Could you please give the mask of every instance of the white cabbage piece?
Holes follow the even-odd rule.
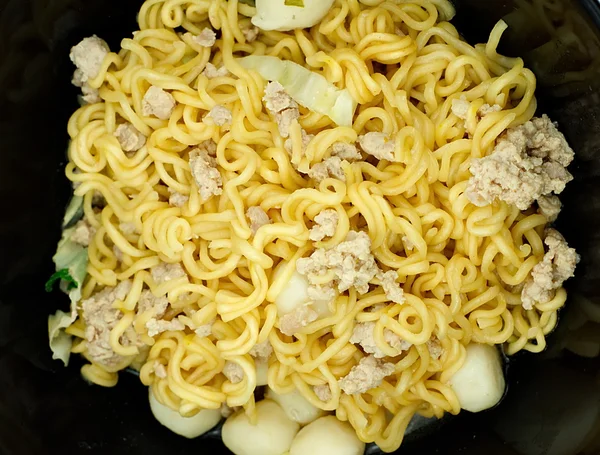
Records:
[[[75,227],[72,227],[64,230],[53,259],[55,264],[56,272],[46,284],[46,290],[51,291],[55,282],[60,280],[60,287],[70,298],[70,313],[59,310],[48,318],[48,327],[49,343],[52,353],[52,358],[61,360],[66,367],[69,361],[72,339],[64,330],[73,324],[77,318],[77,304],[81,298],[81,288],[87,272],[88,249],[70,240]],[[83,199],[73,199],[67,209],[64,220],[65,224],[71,224],[81,212],[80,207]]]
[[[83,216],[83,197],[74,195],[71,199],[66,209],[65,214],[63,218],[63,223],[62,225],[63,229],[69,227]]]
[[[263,30],[267,30],[287,31],[302,28],[309,28],[320,22],[327,14],[335,0],[256,0],[255,4],[256,10],[256,14],[252,19],[253,24]]]
[[[247,69],[255,70],[266,80],[279,82],[290,96],[299,104],[311,110],[328,117],[338,125],[351,127],[354,114],[357,104],[347,89],[340,89],[331,83],[323,76],[291,61],[282,60],[272,56],[257,56],[253,55],[238,59],[239,63]]]

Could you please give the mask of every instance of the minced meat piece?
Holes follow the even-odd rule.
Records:
[[[207,117],[211,118],[215,124],[215,125],[219,126],[223,126],[229,124],[231,124],[232,120],[232,112],[227,108],[221,105],[216,105],[211,109],[207,115]]]
[[[395,368],[393,364],[389,363],[385,363],[371,355],[361,359],[358,365],[354,366],[347,375],[339,380],[339,384],[342,391],[349,395],[355,394],[366,393],[367,391],[379,386],[385,377],[393,374]]]
[[[335,233],[338,224],[339,218],[338,212],[332,209],[327,209],[320,212],[315,218],[315,225],[311,229],[309,235],[310,240],[316,241],[320,241],[327,237],[332,237]]]
[[[258,27],[255,26],[251,24],[247,26],[243,26],[240,28],[243,35],[247,43],[252,43],[256,40],[258,36],[260,31]]]
[[[312,309],[309,305],[304,305],[297,308],[293,311],[281,317],[279,321],[281,332],[286,335],[292,336],[302,328],[314,321],[318,318],[318,313]]]
[[[169,200],[169,204],[172,206],[177,207],[183,207],[189,200],[189,196],[183,194],[173,190],[170,187],[168,190],[170,194]]]
[[[216,157],[217,151],[217,145],[214,140],[210,139],[208,139],[198,144],[197,148],[198,150],[206,152],[209,156],[214,157]]]
[[[265,89],[263,100],[267,108],[275,117],[280,134],[284,138],[289,137],[290,128],[294,120],[297,120],[300,116],[297,103],[286,93],[282,85],[277,82],[269,82]]]
[[[332,147],[332,156],[336,156],[343,160],[352,161],[362,160],[362,156],[354,144],[350,144],[342,142],[335,142]]]
[[[189,161],[191,172],[198,189],[202,202],[204,202],[214,195],[218,195],[222,194],[222,180],[221,175],[217,167],[216,159],[208,154],[207,150],[195,149],[189,153]]]
[[[149,336],[153,337],[167,331],[181,331],[185,329],[185,325],[178,319],[174,319],[170,321],[165,320],[161,319],[151,318],[145,325]]]
[[[305,130],[301,128],[301,134],[302,150],[303,154],[310,142],[315,136],[312,134],[307,134]],[[293,150],[293,143],[291,138],[288,138],[284,143],[284,147],[287,152],[291,157]]]
[[[378,348],[374,338],[375,322],[362,322],[355,325],[352,336],[349,341],[353,344],[359,344],[365,353],[372,354],[376,358],[381,358],[386,357],[386,354]],[[389,329],[384,329],[384,340],[393,348],[397,351],[396,355],[399,355],[403,351],[408,350],[412,344],[402,339]]]
[[[136,152],[142,148],[146,143],[147,138],[130,123],[125,123],[118,126],[114,134],[117,138],[121,147],[124,152]]]
[[[345,241],[330,249],[320,248],[313,252],[310,257],[299,259],[296,263],[297,271],[308,278],[310,285],[322,285],[319,279],[330,270],[334,272],[339,292],[343,292],[354,286],[360,294],[365,294],[369,288],[369,283],[380,271],[371,252],[371,240],[365,232],[349,231]]]
[[[401,304],[405,302],[404,292],[397,281],[398,277],[398,272],[390,270],[384,273],[379,274],[378,278],[381,280],[381,284],[388,299],[395,303]]]
[[[209,79],[212,79],[220,77],[225,77],[230,75],[230,73],[226,67],[222,66],[218,68],[212,63],[208,62],[203,70],[202,74]]]
[[[203,338],[210,336],[212,333],[212,329],[213,323],[208,323],[200,326],[195,329],[195,334],[200,337]]]
[[[145,94],[142,100],[142,114],[145,116],[153,115],[162,120],[168,120],[173,112],[176,102],[172,95],[161,88],[152,85]]]
[[[84,104],[93,104],[101,102],[102,98],[100,97],[99,90],[91,87],[87,83],[81,87],[82,93],[81,99]]]
[[[86,219],[81,219],[83,220],[78,221],[71,236],[71,241],[86,247],[89,246],[95,236],[96,230]]]
[[[162,262],[157,265],[151,268],[151,274],[153,279],[156,284],[161,284],[168,281],[182,277],[187,276],[186,272],[180,263],[174,263],[174,264]]]
[[[193,36],[192,40],[199,45],[203,47],[209,48],[213,46],[216,42],[216,34],[213,29],[208,28],[204,28],[197,36]]]
[[[152,309],[154,310],[153,317],[161,318],[165,313],[167,309],[168,305],[168,301],[166,296],[157,297],[149,290],[143,290],[138,301],[137,310],[138,315]]]
[[[309,177],[313,179],[318,183],[327,178],[335,178],[342,181],[347,180],[342,166],[344,163],[349,164],[347,160],[343,160],[336,156],[331,157],[327,158],[323,161],[312,166],[308,173]]]
[[[395,145],[395,141],[391,140],[386,133],[378,132],[370,132],[358,138],[359,144],[364,152],[380,160],[396,161],[394,155]]]
[[[438,360],[442,355],[444,351],[442,346],[440,342],[437,338],[433,338],[429,340],[428,340],[426,344],[429,351],[430,355],[433,359]]]
[[[126,222],[124,222],[119,224],[119,228],[124,235],[131,235],[135,233],[137,233],[137,229],[134,223]]]
[[[574,248],[569,248],[567,243],[563,236],[557,231],[553,229],[547,229],[544,243],[548,248],[542,260],[532,269],[531,278],[524,284],[521,294],[523,308],[527,310],[532,309],[536,303],[545,303],[551,300],[554,296],[557,289],[559,289],[566,280],[574,275],[575,268],[580,259]]]
[[[298,107],[297,103],[286,93],[283,86],[279,82],[273,81],[275,82],[269,82],[265,88],[263,99],[268,110],[272,113],[276,113],[281,112],[287,109],[297,109]]]
[[[471,108],[471,104],[466,98],[463,94],[460,99],[456,99],[452,100],[451,110],[454,115],[463,120],[467,119],[469,109]],[[502,110],[501,106],[496,104],[490,105],[486,103],[479,108],[477,112],[478,116],[482,118],[489,114],[494,112],[498,112]]]
[[[165,366],[156,360],[153,366],[153,367],[156,377],[163,379],[167,378],[167,371]]]
[[[259,343],[252,347],[249,353],[252,357],[265,360],[269,358],[273,352],[273,348],[268,339],[263,342]]]
[[[574,154],[564,137],[546,115],[536,118],[521,126],[509,129],[504,136],[499,139],[491,155],[472,161],[470,170],[473,175],[469,181],[466,196],[475,206],[484,206],[490,204],[496,199],[500,199],[525,211],[534,201],[545,195],[562,192],[569,181],[573,178],[566,168],[573,161]]]
[[[502,106],[498,105],[499,104],[490,105],[486,103],[481,106],[478,111],[478,115],[481,117],[485,117],[487,115],[495,112],[499,112],[502,110]]]
[[[225,376],[232,384],[236,384],[242,381],[244,376],[244,372],[242,368],[239,364],[229,361],[227,361],[224,366],[222,372]]]
[[[114,352],[110,344],[110,334],[124,314],[112,306],[116,300],[124,301],[132,287],[131,279],[120,282],[116,287],[107,287],[82,302],[83,318],[86,325],[85,333],[87,353],[91,361],[110,369],[117,367],[121,364],[124,358]],[[127,331],[121,338],[120,342],[125,346],[133,344],[137,341],[135,332]]]
[[[414,250],[415,246],[413,242],[406,236],[402,236],[402,241],[406,250],[410,251]]]
[[[319,302],[323,301],[325,302],[329,302],[336,298],[337,294],[334,288],[330,285],[310,285],[307,291],[307,294],[310,299],[315,302]]]
[[[272,222],[267,213],[259,206],[253,206],[248,208],[246,212],[246,216],[250,222],[250,228],[255,235],[259,228]]]
[[[287,138],[290,134],[290,128],[294,121],[299,119],[300,115],[298,109],[286,109],[286,110],[279,112],[275,114],[276,121],[280,134],[283,138]]]
[[[328,402],[332,397],[331,389],[329,385],[327,384],[323,384],[325,385],[317,385],[313,387],[313,390],[315,394],[319,399],[320,400],[324,402]]]
[[[544,216],[550,222],[554,222],[557,218],[562,208],[562,204],[560,200],[557,196],[553,195],[543,196],[537,199],[538,208],[538,212]]]
[[[84,39],[78,44],[71,48],[70,58],[79,71],[74,77],[80,87],[89,80],[97,77],[102,67],[103,61],[110,51],[106,42],[95,35]]]
[[[452,99],[451,109],[452,113],[462,120],[466,120],[471,104],[466,98],[463,94],[460,99]]]

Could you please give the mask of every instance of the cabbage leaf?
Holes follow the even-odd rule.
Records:
[[[352,127],[353,117],[357,104],[347,89],[340,89],[331,83],[323,76],[291,61],[284,60],[271,56],[257,56],[253,55],[237,59],[244,68],[256,71],[266,80],[279,82],[290,96],[299,104],[311,110],[328,117],[339,126]]]
[[[68,294],[70,301],[70,313],[59,310],[48,318],[48,329],[49,341],[53,359],[60,359],[67,367],[72,345],[72,338],[64,330],[71,326],[77,318],[77,304],[81,298],[81,289],[87,273],[88,249],[72,241],[71,237],[75,228],[71,227],[64,230],[53,259],[57,271],[50,278],[46,284],[46,291],[51,292],[56,282],[60,282],[60,287],[62,291]],[[67,209],[64,223],[68,225],[73,223],[79,215],[80,210],[77,204],[81,205],[82,199],[77,200],[73,198],[76,202],[72,201]]]

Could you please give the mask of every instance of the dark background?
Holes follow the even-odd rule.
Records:
[[[46,294],[42,285],[53,270],[51,259],[60,233],[60,224],[70,188],[63,174],[67,143],[66,122],[76,107],[76,89],[69,84],[73,69],[68,57],[70,47],[93,32],[106,39],[114,50],[136,27],[135,17],[142,0],[0,0],[0,424],[0,455],[97,454],[143,454],[226,453],[216,434],[191,441],[175,436],[154,421],[147,403],[147,391],[135,376],[123,373],[117,387],[110,389],[87,385],[80,377],[77,355],[66,370],[59,361],[53,362],[47,345],[46,317],[58,307],[68,307],[67,298],[58,293]],[[564,209],[557,226],[583,257],[575,279],[569,281],[570,297],[557,331],[550,337],[549,348],[541,355],[520,354],[511,359],[508,370],[509,394],[497,409],[475,415],[464,412],[458,417],[445,419],[434,428],[408,436],[398,454],[568,455],[577,453],[595,455],[600,454],[600,376],[598,357],[600,353],[600,256],[599,251],[600,205],[600,101],[600,44],[595,24],[600,24],[600,7],[596,1],[555,0],[535,1],[468,0],[456,2],[458,13],[453,23],[470,42],[484,42],[495,22],[503,16],[510,27],[503,41],[503,52],[524,57],[538,76],[540,109],[557,121],[578,155],[571,169],[576,178],[563,194]]]

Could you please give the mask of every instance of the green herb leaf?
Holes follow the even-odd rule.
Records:
[[[285,0],[284,3],[287,7],[288,6],[304,7],[304,3],[303,0]]]
[[[63,280],[66,282],[66,286],[67,290],[70,290],[78,287],[77,282],[71,276],[68,269],[66,268],[60,270],[53,274],[45,284],[45,288],[46,292],[52,292],[55,282]]]

